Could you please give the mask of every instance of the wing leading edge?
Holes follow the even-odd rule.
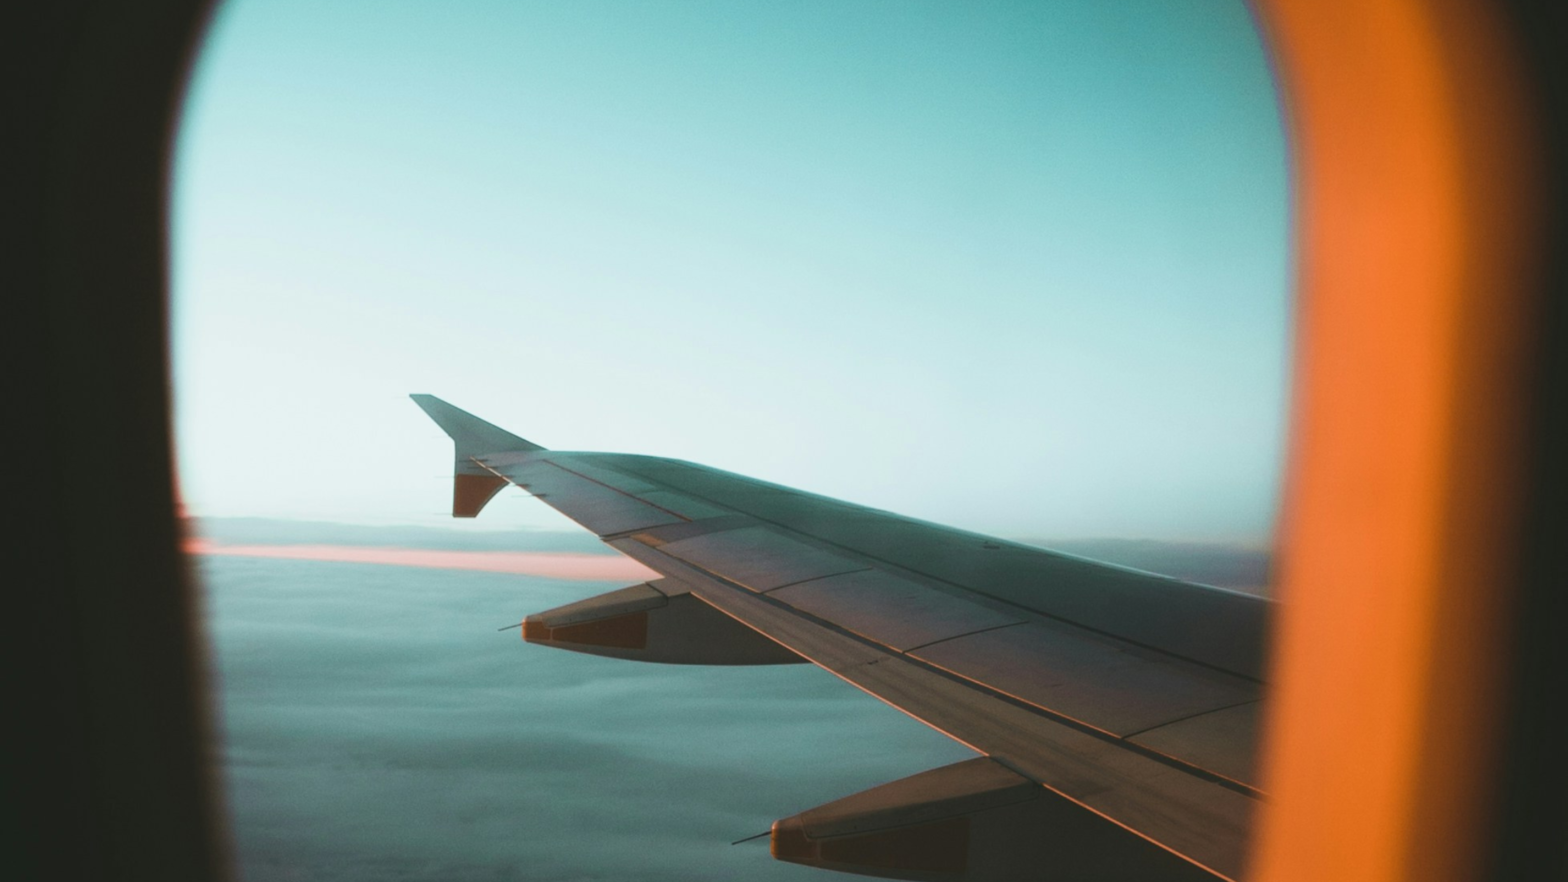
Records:
[[[636,455],[548,451],[430,396],[413,396],[456,444],[454,515],[472,517],[506,483],[521,487],[666,578],[529,617],[524,638],[562,648],[653,661],[754,664],[808,660],[984,754],[983,760],[918,775],[777,822],[772,851],[780,859],[864,874],[911,879],[1237,879],[1242,871],[1251,817],[1260,798],[1253,761],[1261,709],[1263,654],[1270,603],[1259,598],[1051,552],[903,517],[680,461]]]

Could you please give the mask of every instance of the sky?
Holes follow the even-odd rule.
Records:
[[[174,299],[176,424],[183,499],[192,513],[388,524],[438,524],[450,503],[450,443],[405,396],[428,391],[549,448],[635,452],[676,457],[946,524],[1019,539],[1091,538],[1268,543],[1279,491],[1290,345],[1287,161],[1273,84],[1254,26],[1241,2],[678,2],[474,3],[234,0],[221,5],[192,80],[174,162]],[[466,529],[576,527],[513,490]]]
[[[220,6],[191,83],[174,161],[174,384],[181,496],[201,525],[194,546],[204,585],[236,858],[245,879],[816,878],[821,874],[767,859],[765,845],[727,846],[783,815],[970,755],[967,749],[809,665],[744,670],[644,665],[533,647],[495,629],[547,608],[647,578],[570,522],[516,490],[500,496],[475,522],[449,520],[451,443],[405,396],[428,391],[547,447],[673,456],[930,520],[1231,587],[1257,589],[1267,580],[1268,553],[1206,544],[1268,545],[1279,488],[1290,346],[1287,164],[1275,93],[1254,26],[1241,2],[495,2],[231,0]]]

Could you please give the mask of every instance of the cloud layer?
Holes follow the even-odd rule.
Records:
[[[769,859],[765,845],[730,846],[728,842],[766,829],[772,820],[872,785],[971,756],[969,751],[821,671],[805,666],[734,669],[645,665],[573,654],[526,644],[496,628],[539,610],[620,586],[485,573],[264,558],[202,557],[225,741],[222,756],[242,877],[249,882],[285,880],[643,879],[808,879],[816,873]]]
[[[633,563],[571,536],[407,528],[385,531],[408,548],[370,545],[382,528],[246,520],[203,523],[193,546],[204,588],[224,741],[221,752],[239,868],[245,882],[281,880],[615,880],[823,879],[816,871],[772,861],[763,842],[733,847],[727,843],[765,830],[773,820],[889,780],[970,757],[971,751],[814,667],[720,668],[651,665],[593,657],[531,645],[496,630],[524,616],[646,578],[642,572],[612,581],[582,581]],[[1267,569],[1263,552],[1211,546],[1102,542],[1047,546],[1219,584],[1255,583]],[[507,562],[516,569],[487,572],[475,562]]]

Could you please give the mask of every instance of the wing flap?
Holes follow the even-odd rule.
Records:
[[[1127,744],[1040,714],[884,650],[875,650],[854,638],[804,620],[775,601],[700,577],[692,583],[693,593],[879,699],[1016,770],[1058,794],[1223,877],[1236,879],[1244,862],[1246,834],[1256,800],[1213,779],[1173,767],[1152,753],[1126,749]]]
[[[1208,770],[1234,781],[1255,786],[1257,778],[1254,745],[1259,743],[1264,701],[1258,700],[1176,721],[1133,736],[1131,741]]]
[[[1069,717],[1122,738],[1192,716],[1257,700],[1260,691],[1256,683],[1171,659],[1138,652],[1136,648],[1059,623],[1041,622],[962,636],[912,651],[914,657],[1030,704]]]

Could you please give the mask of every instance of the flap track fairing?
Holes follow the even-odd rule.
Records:
[[[663,579],[603,594],[527,617],[522,624],[523,640],[578,652],[635,660],[675,664],[746,665],[800,663],[806,661],[792,651],[707,604],[674,579]]]
[[[836,871],[923,882],[1087,882],[1215,882],[1216,876],[985,756],[899,779],[773,823],[770,849],[776,859]]]

